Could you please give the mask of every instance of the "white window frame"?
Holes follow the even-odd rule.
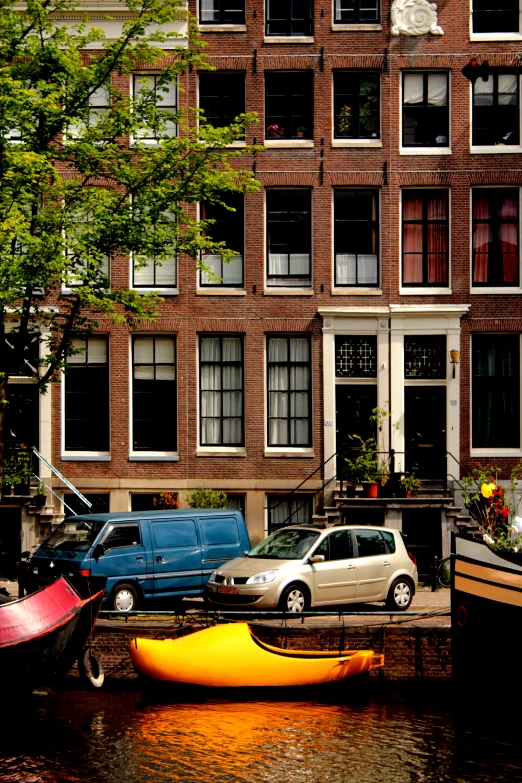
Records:
[[[332,232],[331,253],[331,279],[332,283],[331,292],[332,295],[346,296],[363,295],[382,295],[382,187],[378,186],[336,186],[332,188],[331,199],[331,225],[333,228]],[[379,228],[378,259],[378,267],[379,285],[376,287],[335,287],[335,266],[336,262],[335,245],[335,190],[365,190],[378,191]]]
[[[452,74],[451,70],[441,69],[404,69],[400,71],[399,90],[399,104],[400,108],[399,117],[399,154],[405,156],[409,155],[414,156],[443,156],[452,154]],[[435,147],[404,147],[402,143],[403,139],[403,91],[404,75],[413,73],[445,73],[448,77],[448,142],[447,146]]]
[[[470,20],[469,25],[469,37],[471,41],[522,41],[522,0],[519,0],[519,32],[476,33],[473,32],[473,0],[470,0],[469,13]]]
[[[314,187],[279,186],[275,187],[265,187],[264,192],[264,223],[263,232],[264,250],[263,254],[264,258],[264,296],[271,296],[286,295],[314,296],[314,291],[313,287],[314,283]],[[311,208],[310,212],[311,216],[311,236],[310,259],[310,283],[308,287],[298,287],[268,286],[268,266],[267,219],[268,215],[267,206],[267,194],[268,190],[283,190],[287,191],[308,189],[311,194]]]
[[[473,136],[473,84],[470,80],[469,121],[470,135],[469,139],[470,147],[470,154],[492,154],[497,155],[518,153],[522,152],[522,121],[521,78],[519,74],[518,79],[518,97],[519,119],[519,145],[487,145],[481,146],[472,144]],[[506,66],[506,71],[510,70]]]
[[[134,83],[135,77],[156,76],[161,76],[161,71],[155,70],[137,70],[139,71],[134,71],[130,74],[129,93],[132,108],[134,98]],[[164,139],[145,139],[131,135],[130,140],[130,146],[148,146],[153,147],[161,144]],[[179,113],[179,81],[177,78],[175,82],[176,104],[176,113]],[[179,136],[179,127],[176,123],[175,132],[170,138],[175,138]]]

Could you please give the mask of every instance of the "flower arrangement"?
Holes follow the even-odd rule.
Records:
[[[519,504],[516,500],[518,481],[522,473],[522,460],[511,472],[510,486],[506,488],[498,483],[500,469],[493,465],[479,466],[473,470],[471,475],[462,479],[463,501],[471,516],[478,526],[482,535],[483,540],[496,551],[513,552],[522,551],[522,518],[515,515]]]
[[[268,136],[275,137],[283,137],[285,133],[285,129],[276,124],[272,124],[267,127],[267,132]]]
[[[343,134],[348,132],[350,130],[352,117],[352,111],[351,107],[345,104],[341,108],[339,112],[337,127],[339,134]]]

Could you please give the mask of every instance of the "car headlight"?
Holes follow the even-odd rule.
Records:
[[[211,574],[209,578],[210,583],[211,582],[216,582],[217,570],[214,570]]]
[[[247,580],[247,584],[264,584],[272,582],[276,577],[277,573],[277,569],[273,569],[268,571],[262,572],[251,577]]]

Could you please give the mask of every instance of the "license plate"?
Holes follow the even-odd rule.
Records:
[[[218,593],[231,594],[237,594],[237,588],[235,587],[224,586],[220,586],[216,589]]]

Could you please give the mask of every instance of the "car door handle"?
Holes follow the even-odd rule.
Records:
[[[347,570],[351,570],[355,569],[355,565],[351,564],[350,564],[348,565],[347,566]]]
[[[139,561],[143,561],[143,556],[136,556],[136,560]]]
[[[156,558],[156,562],[159,563],[164,563],[166,562],[161,555],[157,555]]]
[[[389,566],[390,564],[390,562],[388,561],[383,561],[383,566]]]

